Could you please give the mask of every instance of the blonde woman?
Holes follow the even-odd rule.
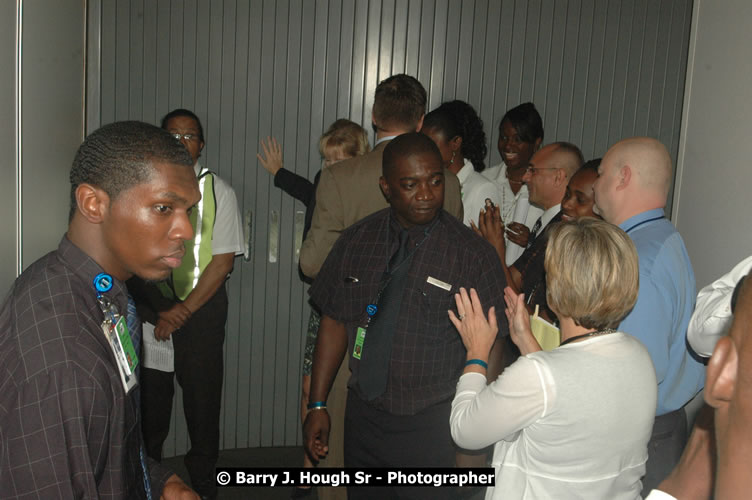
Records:
[[[578,498],[639,499],[648,454],[647,449],[656,408],[657,386],[654,368],[646,348],[634,337],[614,330],[636,302],[639,276],[637,254],[632,241],[622,230],[601,220],[587,217],[559,224],[552,232],[545,256],[548,304],[560,318],[562,345],[550,352],[542,351],[532,335],[523,296],[504,290],[511,337],[523,355],[487,387],[485,365],[497,331],[495,311],[490,309],[486,318],[475,290],[456,295],[457,313],[448,312],[467,349],[467,366],[458,383],[450,420],[452,435],[459,446],[477,450],[495,443],[493,462],[496,472],[495,486],[487,490],[486,499],[547,498]]]
[[[283,168],[281,145],[273,137],[261,142],[263,153],[256,155],[262,167],[274,176],[274,185],[300,201],[306,206],[303,241],[310,227],[315,206],[315,193],[322,171],[317,173],[312,184],[308,179]],[[359,124],[346,119],[337,119],[319,139],[319,151],[325,168],[344,160],[367,153],[370,149],[366,132]],[[301,404],[301,420],[305,419],[309,397],[313,355],[320,318],[318,311],[312,307],[307,331],[304,355]],[[344,404],[346,397],[347,367],[343,362],[334,384],[328,406],[332,420],[338,419],[335,427],[341,434],[344,427]],[[332,467],[343,467],[342,435],[330,436],[330,452],[326,463]],[[338,490],[328,487],[329,492],[319,491],[319,499],[334,498],[339,495],[344,498],[344,489]],[[301,498],[311,494],[311,488],[296,488],[292,498]],[[304,467],[314,467],[308,456],[304,454]],[[310,280],[300,273],[301,279],[310,283]]]

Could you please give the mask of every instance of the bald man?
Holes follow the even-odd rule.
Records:
[[[665,218],[664,209],[672,176],[671,159],[665,147],[656,139],[637,137],[621,141],[608,150],[599,168],[599,176],[594,185],[596,207],[605,220],[618,226],[630,235],[638,252],[640,268],[640,284],[637,303],[618,329],[637,337],[648,348],[655,367],[658,383],[657,414],[650,443],[646,475],[643,481],[643,496],[658,484],[672,469],[678,461],[687,438],[685,406],[704,386],[704,366],[690,353],[686,343],[686,332],[694,306],[696,289],[693,271],[683,240],[672,224]]]

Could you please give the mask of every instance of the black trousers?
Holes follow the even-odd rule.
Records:
[[[141,375],[141,397],[142,425],[147,455],[157,460],[161,460],[163,444],[169,431],[174,390],[173,376],[175,376],[183,391],[183,407],[191,446],[185,458],[185,464],[191,478],[192,487],[202,495],[213,495],[216,491],[214,472],[218,455],[219,443],[219,423],[223,374],[223,347],[228,306],[226,289],[223,284],[212,298],[193,314],[187,323],[172,335],[175,352],[174,373],[142,368]]]
[[[349,390],[345,415],[344,462],[346,467],[453,467],[456,459],[456,449],[450,434],[449,419],[451,408],[451,400],[429,408],[415,415],[401,416],[374,409]],[[348,487],[349,500],[372,499],[435,499],[452,498],[456,496],[456,488],[412,487]]]

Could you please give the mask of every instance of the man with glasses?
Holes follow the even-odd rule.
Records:
[[[548,145],[536,152],[533,156],[522,179],[528,187],[530,203],[544,211],[531,230],[526,251],[508,268],[505,263],[505,254],[504,229],[497,206],[480,216],[480,232],[496,249],[505,272],[508,285],[518,293],[524,293],[531,313],[536,305],[540,306],[542,316],[555,319],[553,312],[547,307],[544,262],[548,228],[561,220],[561,204],[569,180],[584,162],[582,154],[577,146],[566,142],[557,142]]]
[[[187,109],[175,109],[163,118],[161,126],[183,145],[191,155],[202,200],[192,209],[191,219],[196,237],[186,242],[182,264],[176,265],[167,281],[156,285],[129,282],[129,287],[137,298],[142,319],[155,325],[154,334],[157,340],[172,339],[174,350],[174,373],[145,368],[141,372],[143,430],[146,453],[157,461],[161,460],[163,442],[169,433],[175,376],[183,391],[183,407],[192,445],[184,460],[194,488],[203,498],[215,498],[216,492],[214,473],[219,447],[219,422],[223,373],[223,347],[228,306],[225,282],[233,268],[234,258],[243,252],[243,235],[240,214],[235,193],[230,185],[197,161],[204,147],[203,131],[199,118]]]

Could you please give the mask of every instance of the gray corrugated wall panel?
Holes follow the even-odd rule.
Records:
[[[400,8],[405,9],[404,5],[407,4],[406,11],[406,21],[405,26],[406,34],[405,61],[404,72],[413,75],[418,75],[420,48],[420,44],[421,26],[420,21],[422,2],[418,1],[414,1],[402,0],[399,4]]]
[[[157,61],[156,57],[157,51],[155,50],[157,42],[157,6],[156,2],[146,1],[143,5],[143,16],[144,50],[142,84],[143,90],[142,109],[140,115],[142,120],[152,123],[157,123],[159,110],[156,105],[156,89]]]
[[[102,124],[127,118],[156,122],[173,106],[192,108],[204,121],[207,143],[202,161],[233,184],[244,210],[253,212],[251,261],[238,260],[228,286],[230,291],[222,422],[222,447],[300,444],[298,399],[301,357],[308,314],[307,287],[298,282],[294,241],[294,215],[305,208],[273,186],[272,178],[256,163],[259,138],[272,134],[282,141],[286,168],[312,179],[320,167],[318,137],[335,118],[346,117],[365,124],[371,141],[370,112],[377,81],[398,70],[417,75],[427,88],[431,110],[447,99],[464,98],[478,110],[486,126],[490,166],[500,160],[496,149],[498,121],[507,109],[532,98],[543,115],[547,142],[570,139],[580,144],[586,157],[601,156],[608,146],[623,136],[653,132],[676,154],[691,10],[691,0],[661,2],[602,0],[412,0],[222,1],[194,0],[162,2],[102,0],[102,52],[97,102],[92,103]],[[185,453],[189,442],[182,415],[176,418],[164,454]],[[269,262],[269,219],[272,209],[279,215],[278,262]],[[178,389],[175,408],[182,403]]]
[[[624,113],[624,106],[628,84],[628,70],[633,37],[632,28],[634,21],[635,10],[633,3],[624,3],[614,0],[620,6],[619,17],[619,25],[616,37],[616,56],[613,62],[613,83],[610,105],[611,111],[608,115],[608,126],[606,144],[610,145],[622,138],[622,128]]]
[[[237,336],[228,336],[227,340],[233,339],[234,343],[225,350],[226,373],[238,376],[225,378],[224,400],[227,404],[223,411],[222,418],[224,422],[222,440],[231,442],[237,441],[239,446],[247,446],[248,425],[244,422],[238,422],[239,417],[249,415],[250,401],[247,395],[247,384],[238,382],[250,380],[246,339],[248,330],[242,327],[244,306],[241,279],[229,280],[230,313],[228,317],[228,324],[239,325]],[[233,82],[233,102],[243,102],[247,96],[248,77],[250,6],[248,2],[242,2],[237,5],[236,19],[234,24],[235,36],[235,59],[233,63],[235,70]],[[232,157],[230,162],[233,185],[243,185],[245,180],[246,134],[247,111],[245,107],[235,106],[232,113]],[[235,414],[228,410],[232,399],[235,406]],[[232,380],[233,391],[227,389]],[[242,268],[238,261],[237,267]]]
[[[408,0],[398,0],[395,5],[394,26],[392,49],[392,58],[391,65],[392,73],[405,73],[407,65],[408,33],[407,29],[409,18]]]
[[[143,110],[144,38],[143,11],[143,0],[132,0],[130,6],[130,26],[128,54],[129,58],[129,70],[128,74],[129,82],[129,100],[128,104],[129,108],[128,116],[140,116]]]
[[[274,394],[274,335],[268,334],[276,331],[276,318],[274,314],[274,299],[278,285],[268,265],[269,245],[269,218],[273,211],[279,209],[272,204],[281,196],[273,187],[271,181],[266,175],[257,185],[266,185],[266,189],[257,189],[256,210],[257,215],[256,219],[257,235],[265,243],[263,250],[259,249],[254,260],[258,273],[255,280],[254,297],[265,297],[260,312],[263,328],[253,334],[262,336],[261,346],[263,354],[261,379],[254,382],[261,384],[261,395],[258,406],[267,410],[261,412],[259,421],[260,443],[263,447],[271,444],[272,426],[272,413]],[[261,82],[260,95],[266,97],[259,102],[259,131],[267,136],[271,130],[273,112],[272,106],[274,98],[274,60],[276,56],[274,42],[275,2],[266,0],[263,4],[262,48],[260,74]]]
[[[606,90],[601,84],[605,75],[603,66],[605,50],[604,44],[606,40],[605,31],[607,24],[607,2],[596,2],[593,6],[592,36],[589,42],[589,66],[583,96],[587,96],[584,105],[584,112],[582,118],[582,138],[579,144],[583,151],[590,151],[594,149],[599,104],[602,92]]]
[[[342,3],[340,11],[341,18],[340,23],[340,49],[338,57],[339,64],[338,83],[336,114],[337,118],[349,116],[349,107],[351,99],[352,81],[352,66],[354,37],[353,26],[353,19],[355,7],[353,2],[349,1]],[[300,88],[305,88],[302,84]],[[301,45],[301,53],[303,48]]]
[[[496,83],[504,72],[497,64],[500,42],[500,32],[499,27],[501,16],[501,2],[491,1],[488,4],[488,9],[485,13],[488,27],[484,43],[484,57],[482,61],[482,76],[480,100],[484,105],[479,107],[478,111],[484,123],[487,136],[490,140],[490,158],[489,165],[497,165],[501,160],[496,145],[498,140],[497,125],[504,112],[496,112],[496,107],[500,103],[495,91]]]
[[[116,45],[116,33],[114,28],[117,22],[114,2],[103,1],[101,5],[101,21],[102,25],[101,34],[101,47],[102,53],[100,67],[100,98],[99,102],[101,119],[99,124],[103,125],[115,121],[114,110],[115,95],[114,90],[116,61],[113,55],[113,50]]]
[[[256,271],[256,265],[240,264],[240,278],[242,289],[241,303],[244,304],[243,311],[251,310],[251,314],[242,314],[239,326],[241,338],[239,360],[244,361],[250,365],[248,372],[246,396],[251,403],[247,415],[239,415],[238,420],[245,419],[246,428],[234,446],[257,446],[260,439],[261,408],[258,403],[261,397],[261,384],[263,352],[263,317],[260,312],[263,299],[263,286],[261,287],[262,295],[258,294],[258,281],[263,285],[263,274]],[[260,132],[258,118],[259,114],[261,77],[258,67],[262,52],[263,0],[254,0],[251,4],[249,16],[248,65],[248,82],[246,100],[246,163],[252,158],[257,150],[257,138],[265,135]],[[252,212],[252,242],[250,262],[256,262],[257,253],[264,253],[260,245],[266,240],[258,229],[258,222],[261,218],[256,202],[256,188],[261,180],[266,181],[267,174],[258,168],[247,168],[243,186],[254,186],[243,190],[242,194],[238,193],[245,209]],[[233,442],[232,436],[225,435],[225,447],[232,447]],[[225,378],[234,375],[226,373]]]
[[[489,27],[487,18],[488,10],[488,0],[476,0],[473,11],[469,14],[473,17],[471,46],[469,59],[470,69],[467,93],[469,102],[474,102],[478,103],[482,102],[483,82],[485,78],[484,74],[489,68],[484,65],[486,54],[485,45],[485,41]],[[481,109],[476,110],[481,113]]]
[[[299,358],[299,344],[295,339],[299,336],[300,313],[298,309],[300,287],[286,287],[285,293],[280,293],[278,297],[277,312],[278,319],[275,376],[275,389],[273,442],[285,442],[288,425],[285,416],[294,410],[292,398],[296,395],[292,390],[291,384],[297,387],[294,377],[289,376],[292,360]],[[301,21],[298,9],[280,9],[278,18],[284,17],[286,32],[286,65],[282,68],[284,83],[279,89],[284,89],[282,124],[284,132],[276,137],[282,137],[285,145],[285,157],[292,160],[292,165],[296,165],[297,147],[295,140],[297,124],[296,117],[299,113],[295,98],[299,92],[298,75],[300,64],[300,29]],[[282,195],[281,226],[281,237],[278,270],[278,279],[280,283],[290,283],[297,278],[297,272],[293,273],[295,264],[294,253],[294,228],[296,201],[290,196]]]
[[[445,62],[446,58],[446,45],[448,42],[447,38],[444,34],[448,32],[447,12],[448,6],[447,1],[437,0],[434,7],[433,14],[434,17],[432,27],[431,38],[432,44],[431,63],[428,80],[428,84],[424,83],[428,96],[428,109],[429,111],[441,104],[442,98]]]
[[[543,104],[548,125],[544,124],[544,136],[555,138],[560,117],[562,112],[561,105],[561,99],[562,91],[569,79],[570,71],[565,61],[567,25],[566,21],[569,6],[569,2],[565,0],[560,2],[556,2],[552,14],[553,18],[562,21],[553,22],[550,43],[550,61],[548,66],[547,89],[545,99]]]

